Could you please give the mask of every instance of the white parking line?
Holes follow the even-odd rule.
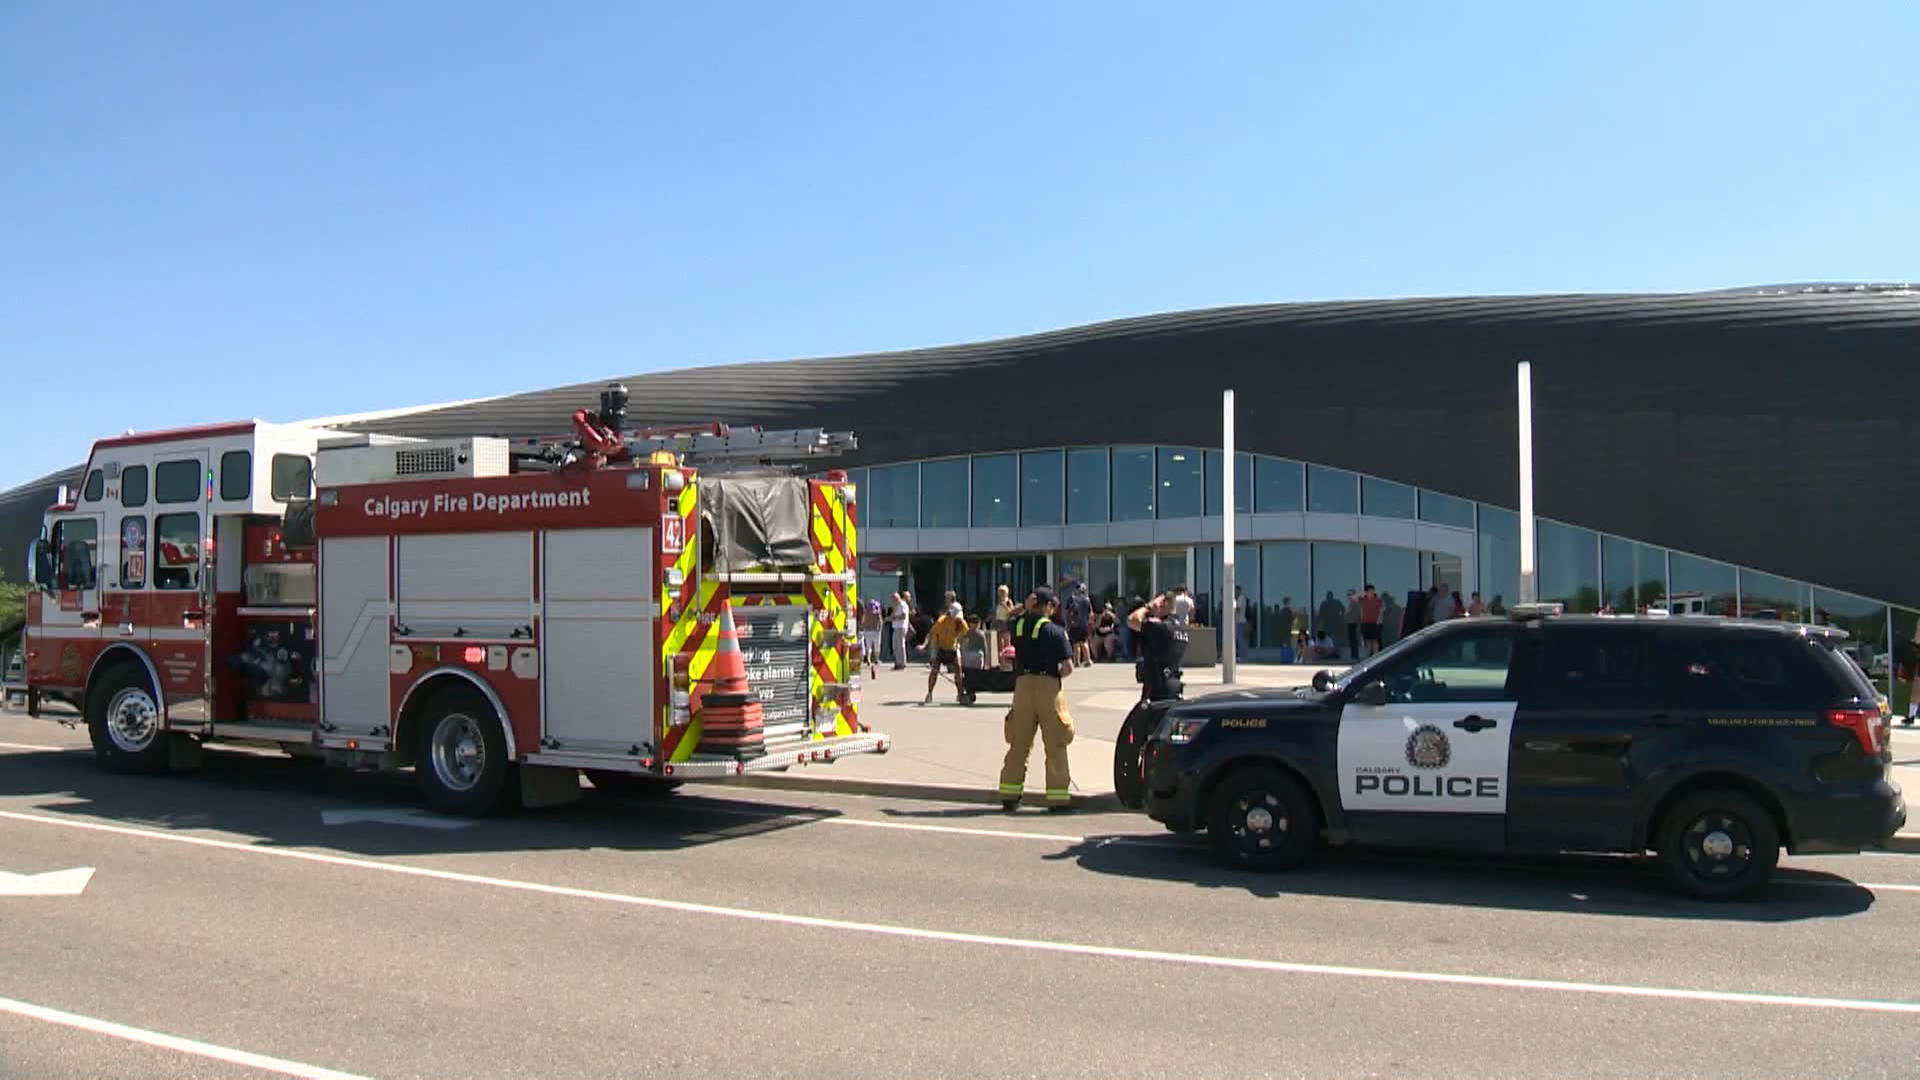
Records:
[[[65,747],[29,744],[22,744],[7,742],[0,742],[0,749],[33,752],[57,752],[67,750],[83,749],[79,747]]]
[[[0,997],[0,1012],[70,1027],[114,1038],[282,1075],[310,1080],[367,1080],[358,1075],[164,1034]]]
[[[894,924],[861,922],[641,896],[439,869],[319,852],[272,847],[95,822],[76,821],[0,810],[0,819],[283,859],[499,889],[711,917],[883,937],[1038,952],[1284,974],[1502,989],[1920,1016],[1920,1002],[1913,1002],[1614,984],[1320,964],[1130,948],[939,930]]]

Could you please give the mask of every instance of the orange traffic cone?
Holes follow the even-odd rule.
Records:
[[[702,726],[700,747],[703,751],[730,752],[739,758],[764,755],[764,728],[762,704],[750,685],[735,623],[728,603],[721,608],[717,649],[704,681],[712,686],[701,698],[699,716]]]

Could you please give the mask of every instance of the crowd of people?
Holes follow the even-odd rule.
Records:
[[[1295,608],[1292,596],[1284,597],[1276,616],[1280,632],[1282,662],[1309,662],[1334,659],[1363,659],[1378,653],[1382,647],[1432,624],[1455,618],[1505,614],[1504,596],[1496,595],[1489,604],[1475,591],[1464,599],[1459,591],[1438,583],[1425,590],[1410,590],[1403,602],[1367,583],[1359,589],[1347,589],[1344,602],[1330,589],[1316,609]]]

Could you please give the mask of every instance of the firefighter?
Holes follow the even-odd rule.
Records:
[[[1016,674],[1013,703],[1005,722],[1005,736],[1009,744],[998,787],[1002,808],[1009,813],[1019,808],[1036,731],[1043,742],[1045,757],[1046,802],[1050,811],[1067,811],[1070,801],[1070,776],[1067,749],[1073,737],[1073,724],[1067,709],[1062,680],[1074,671],[1073,649],[1063,628],[1053,619],[1060,607],[1051,589],[1039,587],[1028,596],[1025,611],[1012,620],[1009,628],[1016,652]]]

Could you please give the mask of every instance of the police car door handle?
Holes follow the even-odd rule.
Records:
[[[1470,715],[1454,722],[1453,726],[1473,733],[1499,726],[1497,721],[1481,717],[1477,715]]]

